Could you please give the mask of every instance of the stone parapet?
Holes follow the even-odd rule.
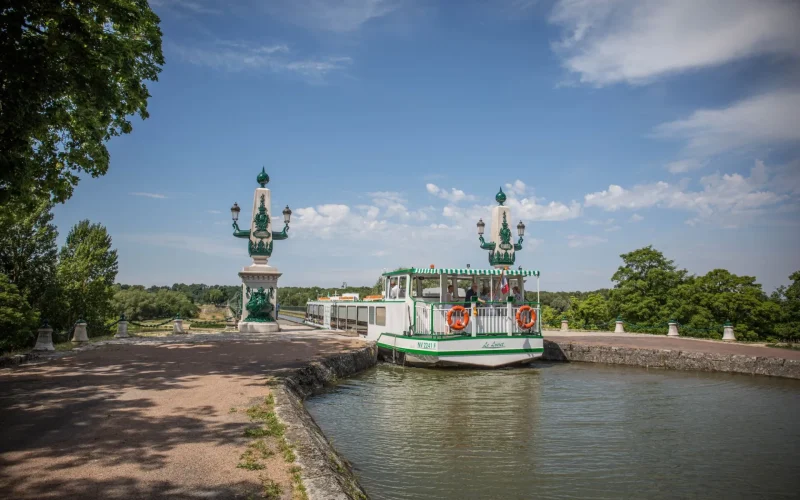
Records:
[[[736,373],[800,379],[800,360],[769,357],[666,349],[653,349],[586,344],[563,340],[545,340],[542,359],[556,361],[572,361],[627,365],[654,368]]]
[[[300,466],[302,479],[310,500],[333,500],[366,499],[366,494],[358,482],[349,463],[340,456],[326,438],[303,404],[305,398],[320,391],[326,386],[374,366],[377,362],[377,346],[371,345],[355,351],[316,361],[294,371],[283,379],[281,384],[272,390],[276,401],[275,411],[286,427],[286,436],[295,448],[298,466]]]

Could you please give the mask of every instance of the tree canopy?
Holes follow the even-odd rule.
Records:
[[[144,0],[6,0],[0,8],[0,157],[0,204],[18,196],[30,196],[34,191],[48,194],[53,201],[62,202],[69,198],[81,172],[95,177],[105,174],[110,164],[105,142],[114,136],[129,133],[133,128],[128,116],[136,114],[143,119],[148,117],[147,100],[150,96],[145,81],[156,81],[164,61],[161,46],[160,20]]]

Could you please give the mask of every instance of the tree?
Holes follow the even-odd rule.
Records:
[[[218,305],[225,301],[225,295],[223,291],[217,288],[210,288],[206,293],[206,298],[207,302],[213,304]]]
[[[11,283],[8,277],[4,274],[0,274],[0,352],[21,348],[31,345],[34,339],[33,330],[36,326],[37,316],[25,299],[23,295],[15,285]]]
[[[573,297],[570,309],[570,313],[571,319],[579,325],[591,326],[602,325],[609,321],[610,315],[608,302],[600,293],[592,293],[582,300]]]
[[[55,202],[62,202],[69,198],[81,172],[96,177],[106,173],[110,157],[105,144],[109,138],[132,131],[129,115],[137,114],[143,119],[148,118],[147,101],[150,95],[144,81],[155,81],[164,61],[161,48],[160,20],[144,0],[6,0],[0,11],[0,151],[0,205],[12,198],[30,195],[33,189],[50,195]]]
[[[102,323],[114,314],[111,302],[114,293],[113,285],[118,271],[117,251],[111,249],[111,239],[105,227],[99,224],[92,224],[87,220],[83,220],[72,228],[60,253],[57,274],[59,282],[64,294],[64,310],[61,316],[61,327],[68,330],[76,320],[83,319],[88,322],[90,331],[98,332]]]
[[[611,312],[615,315],[621,315],[624,320],[639,323],[654,323],[666,321],[672,313],[667,307],[671,292],[686,280],[687,270],[678,270],[672,260],[668,260],[663,254],[651,246],[648,246],[620,256],[624,263],[611,278],[615,285],[610,294]]]
[[[787,287],[780,287],[773,295],[773,302],[778,305],[780,312],[780,319],[774,330],[776,335],[783,339],[796,339],[800,338],[800,271],[796,271],[788,277],[793,282]]]
[[[28,198],[19,198],[5,205],[0,212],[0,272],[6,275],[10,283],[15,285],[28,304],[43,313],[46,318],[53,314],[53,305],[56,301],[58,292],[55,276],[57,257],[56,237],[58,233],[52,222],[53,216],[50,202]]]

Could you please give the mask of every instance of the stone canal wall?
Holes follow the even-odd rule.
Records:
[[[340,456],[326,438],[303,404],[304,398],[319,392],[326,386],[374,366],[377,362],[377,346],[371,345],[360,349],[314,362],[289,374],[273,390],[276,404],[275,411],[286,427],[286,436],[295,447],[297,462],[301,469],[301,475],[310,500],[333,500],[366,499],[367,495],[359,484],[349,463]]]
[[[590,344],[560,339],[544,340],[544,350],[542,359],[556,361],[572,361],[630,365],[651,368],[658,368],[715,372],[726,372],[800,379],[800,360],[775,357],[692,351],[676,349],[656,349]]]

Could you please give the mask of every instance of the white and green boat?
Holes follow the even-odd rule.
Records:
[[[307,304],[306,323],[321,328],[344,331],[355,331],[364,338],[376,342],[382,359],[411,366],[465,366],[493,368],[529,363],[543,354],[539,303],[516,300],[513,293],[499,293],[500,278],[505,275],[508,290],[518,287],[517,299],[524,296],[525,277],[535,277],[538,289],[539,271],[525,270],[427,268],[409,268],[383,273],[383,293],[380,300],[351,301],[323,300],[312,301]],[[458,285],[477,283],[479,291],[488,288],[490,297],[504,296],[505,300],[466,302],[464,290]],[[454,290],[451,300],[447,301],[448,285],[452,285]],[[438,287],[427,287],[433,281],[438,281]]]

